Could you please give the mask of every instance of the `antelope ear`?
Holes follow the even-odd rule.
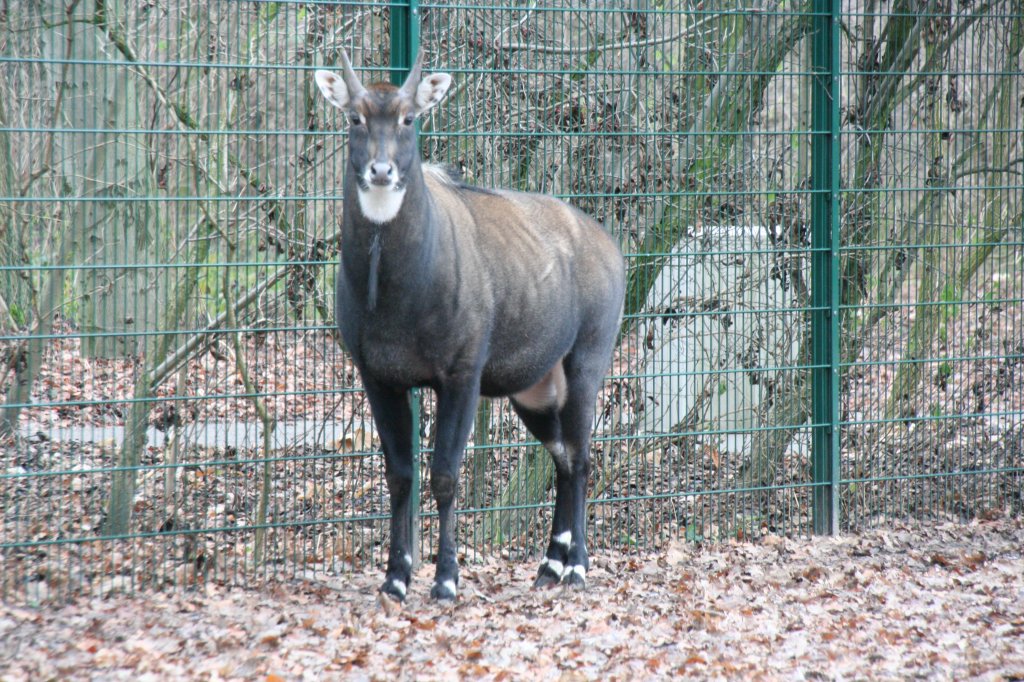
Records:
[[[421,81],[417,87],[415,98],[415,103],[418,114],[425,112],[440,102],[444,97],[452,81],[452,77],[446,73],[433,73],[425,76]]]
[[[331,104],[340,109],[345,109],[351,99],[349,90],[341,76],[332,72],[324,70],[317,70],[314,75],[316,83],[322,94]]]

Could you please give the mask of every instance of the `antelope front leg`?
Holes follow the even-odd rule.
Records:
[[[434,452],[431,463],[431,491],[437,505],[439,516],[439,537],[435,581],[431,591],[431,598],[445,601],[454,600],[457,595],[459,578],[458,574],[455,509],[458,483],[457,478],[479,396],[479,376],[467,385],[450,386],[438,392],[438,421]]]
[[[385,581],[379,590],[399,601],[405,601],[412,570],[411,545],[411,519],[409,506],[413,475],[412,440],[412,419],[408,393],[404,391],[396,391],[367,383],[366,391],[385,455],[385,473],[390,496],[391,518],[391,539]]]

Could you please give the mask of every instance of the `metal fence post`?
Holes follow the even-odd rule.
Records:
[[[408,73],[419,50],[419,19],[418,0],[408,0],[404,2],[393,2],[390,6],[390,41],[391,45],[390,58],[391,71],[390,76],[391,82],[396,85],[401,85]]]
[[[811,323],[812,345],[812,470],[815,486],[813,498],[813,527],[816,534],[836,533],[839,522],[839,361],[839,297],[840,293],[839,232],[839,97],[840,75],[839,44],[839,0],[815,0],[813,20],[812,181],[812,252],[811,256],[812,300]]]
[[[390,6],[390,79],[393,84],[400,86],[404,81],[419,51],[419,19],[418,0],[409,0],[405,2],[392,2]],[[420,565],[420,461],[421,457],[420,440],[420,393],[418,389],[412,389],[409,394],[412,416],[411,435],[413,464],[412,468],[413,476],[409,508],[411,532],[410,542],[414,569]]]

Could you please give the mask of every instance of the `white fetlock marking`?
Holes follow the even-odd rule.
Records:
[[[453,596],[453,597],[457,595],[457,588],[456,584],[453,580],[449,579],[441,582],[441,587]]]
[[[406,591],[407,589],[405,583],[398,579],[392,579],[390,582],[391,586],[404,598],[406,595]]]
[[[405,553],[403,557],[404,562],[410,569],[412,566],[412,558],[410,554],[409,553]]]
[[[586,581],[586,575],[587,571],[585,567],[581,565],[576,565],[572,567],[572,572],[576,573],[582,580]]]
[[[567,548],[571,545],[572,534],[570,530],[566,530],[553,538],[553,541]]]
[[[563,569],[563,563],[557,560],[550,559],[546,557],[541,563],[541,567],[546,566],[553,571],[555,575],[561,576]]]

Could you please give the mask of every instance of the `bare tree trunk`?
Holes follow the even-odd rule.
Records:
[[[118,459],[118,467],[113,473],[107,517],[103,533],[111,537],[129,533],[133,502],[136,490],[137,469],[141,461],[141,454],[147,439],[149,415],[153,405],[152,400],[159,383],[153,369],[163,365],[170,352],[171,334],[158,334],[147,337],[144,368],[136,379],[131,403],[125,423],[124,437]],[[168,294],[157,324],[160,330],[170,330],[178,327],[198,285],[196,274],[192,268],[177,268],[168,277]],[[206,262],[212,239],[201,233],[192,252],[186,253],[185,262],[196,264]]]
[[[137,333],[158,330],[159,307],[166,285],[165,269],[154,267],[175,243],[173,235],[167,234],[159,213],[150,201],[115,201],[88,228],[87,238],[92,251],[90,265],[100,266],[86,270],[82,283],[85,303],[91,300],[92,305],[84,305],[83,327],[110,336],[92,336],[82,349],[89,355],[103,357],[131,355],[143,349],[147,344]],[[95,154],[103,153],[105,166],[99,180],[107,185],[97,189],[97,195],[130,199],[150,198],[156,191],[155,179],[149,167],[148,148],[145,136],[114,132],[102,135]],[[112,131],[146,129],[147,102],[137,76],[130,69],[118,69],[97,97],[104,127]],[[103,11],[101,26],[118,25],[126,32],[132,0],[107,0],[97,11]],[[135,267],[108,267],[128,263]],[[99,38],[105,45],[108,39],[100,34]],[[106,53],[115,54],[105,46]]]
[[[146,444],[149,418],[156,389],[172,372],[166,369],[159,374],[171,352],[172,334],[159,333],[146,336],[142,342],[145,363],[136,378],[125,424],[124,437],[112,478],[108,511],[103,531],[108,537],[129,534],[141,454]],[[176,268],[169,264],[164,282],[161,306],[152,310],[155,319],[148,320],[144,329],[170,331],[178,328],[198,285],[197,272],[195,268]],[[184,263],[200,265],[206,261],[213,241],[211,234],[217,230],[216,216],[208,216],[200,220],[195,240],[179,250]],[[126,59],[134,62],[135,56],[122,25],[115,22],[125,14],[121,12],[117,14],[106,13],[98,17],[97,29],[102,37]],[[160,103],[167,103],[167,97],[143,66],[138,71]],[[205,177],[198,165],[198,153],[193,145],[191,159],[196,168],[196,177]],[[175,111],[180,118],[182,111]]]
[[[14,375],[11,379],[0,420],[0,434],[15,433],[22,409],[31,402],[31,392],[42,365],[45,349],[49,342],[49,336],[53,330],[53,317],[62,305],[65,274],[64,269],[58,268],[49,272],[37,308],[36,323],[25,345],[19,349],[15,360]],[[67,234],[62,237],[55,262],[61,266],[70,262],[76,246],[74,235]]]
[[[25,256],[20,238],[16,229],[18,204],[13,201],[18,195],[16,170],[10,147],[10,134],[5,130],[0,130],[0,264],[13,265],[24,262]],[[12,270],[0,271],[0,330],[11,330],[23,326],[28,319],[31,298],[28,283],[22,279],[22,273]],[[0,129],[7,128],[6,101],[0,101]]]
[[[916,415],[920,403],[914,398],[922,375],[922,359],[927,355],[938,334],[941,320],[947,314],[944,306],[930,305],[937,301],[940,291],[951,290],[951,298],[960,299],[972,276],[1005,237],[1008,230],[1007,219],[1020,198],[1002,197],[997,187],[1005,169],[1009,170],[1010,152],[1013,147],[1009,131],[1013,126],[1012,101],[1017,60],[1024,42],[1021,18],[1018,14],[1010,31],[1010,45],[997,87],[998,93],[993,125],[995,138],[991,147],[991,171],[987,173],[986,206],[982,222],[984,230],[982,240],[985,245],[971,250],[973,255],[959,269],[943,274],[939,272],[939,250],[933,245],[947,239],[941,228],[942,199],[932,201],[929,218],[925,225],[922,264],[918,285],[918,301],[906,351],[897,371],[886,407],[886,419]],[[932,114],[929,138],[929,185],[949,186],[951,176],[941,169],[943,145],[940,134],[943,127],[940,114],[939,87],[937,83],[926,89],[930,94],[928,105]],[[926,48],[931,58],[934,47],[930,45]]]
[[[898,1],[877,39],[874,35],[876,18],[870,10],[862,14],[862,72],[856,85],[858,97],[851,111],[857,126],[872,132],[857,136],[853,177],[847,185],[858,190],[843,208],[843,256],[841,262],[841,358],[844,364],[855,362],[872,330],[891,310],[881,305],[862,317],[859,304],[873,295],[881,302],[890,301],[900,289],[885,280],[902,278],[911,266],[904,251],[896,248],[880,250],[850,248],[868,244],[872,239],[893,243],[911,243],[927,237],[913,230],[916,217],[930,215],[942,193],[928,191],[908,213],[911,217],[892,235],[885,230],[879,208],[882,192],[869,191],[881,187],[881,171],[891,117],[898,106],[924,85],[917,73],[937,70],[936,62],[944,58],[959,36],[991,9],[992,3],[981,4],[970,15],[961,15],[952,29],[925,58],[926,67],[911,68],[920,59],[921,37],[930,16],[939,12],[939,2],[932,0],[919,17],[919,9],[907,0]],[[748,462],[741,467],[740,482],[744,487],[771,484],[782,457],[796,430],[791,427],[805,423],[810,416],[810,392],[809,371],[797,369],[790,389],[777,391],[765,427],[754,437]],[[805,334],[799,354],[802,364],[808,363],[810,338]],[[874,293],[869,286],[870,272],[883,273]],[[953,177],[969,155],[963,154],[952,163]]]
[[[747,129],[750,119],[763,105],[765,91],[781,63],[807,33],[809,19],[798,12],[777,17],[770,16],[769,12],[778,6],[778,2],[770,2],[758,11],[749,13],[728,59],[727,65],[703,103],[690,128],[680,139],[681,148],[673,161],[673,177],[684,177],[698,190],[708,187],[713,175],[718,171],[713,160],[726,158],[740,135],[708,135],[704,133],[743,131]],[[687,227],[696,224],[700,209],[698,198],[690,198],[681,206],[660,202],[655,207],[641,250],[644,255],[635,258],[627,282],[626,315],[640,312],[647,294],[667,259],[668,255],[686,232]]]
[[[470,453],[469,460],[470,478],[465,497],[469,506],[473,508],[480,508],[485,504],[487,485],[487,465],[490,459],[490,428],[493,409],[493,400],[486,398],[481,398],[478,405],[474,427],[474,450]]]
[[[537,513],[535,506],[543,500],[553,480],[555,471],[553,461],[545,449],[539,445],[525,449],[517,466],[498,499],[493,502],[483,521],[485,538],[495,544],[504,544],[528,531]]]
[[[14,433],[22,410],[30,403],[32,390],[43,363],[43,355],[53,328],[53,317],[63,305],[66,273],[62,268],[73,259],[80,235],[71,228],[57,230],[58,245],[52,253],[52,263],[58,267],[47,272],[39,295],[33,302],[34,324],[26,342],[18,348],[12,362],[13,370],[0,420],[0,434]],[[70,83],[69,60],[75,54],[77,33],[69,28],[62,35],[55,30],[48,30],[42,41],[45,52],[55,61],[62,64],[52,78],[53,89],[56,93],[52,112],[54,129],[58,128],[62,120],[65,95]],[[54,23],[63,22],[69,26],[78,13],[76,0],[65,7],[60,3],[41,8],[40,13]],[[51,170],[62,171],[54,163],[56,133],[51,131],[39,174]],[[66,204],[57,212],[57,221],[73,212],[75,206]],[[18,235],[20,251],[24,252],[22,235]],[[69,187],[61,173],[62,187]]]

